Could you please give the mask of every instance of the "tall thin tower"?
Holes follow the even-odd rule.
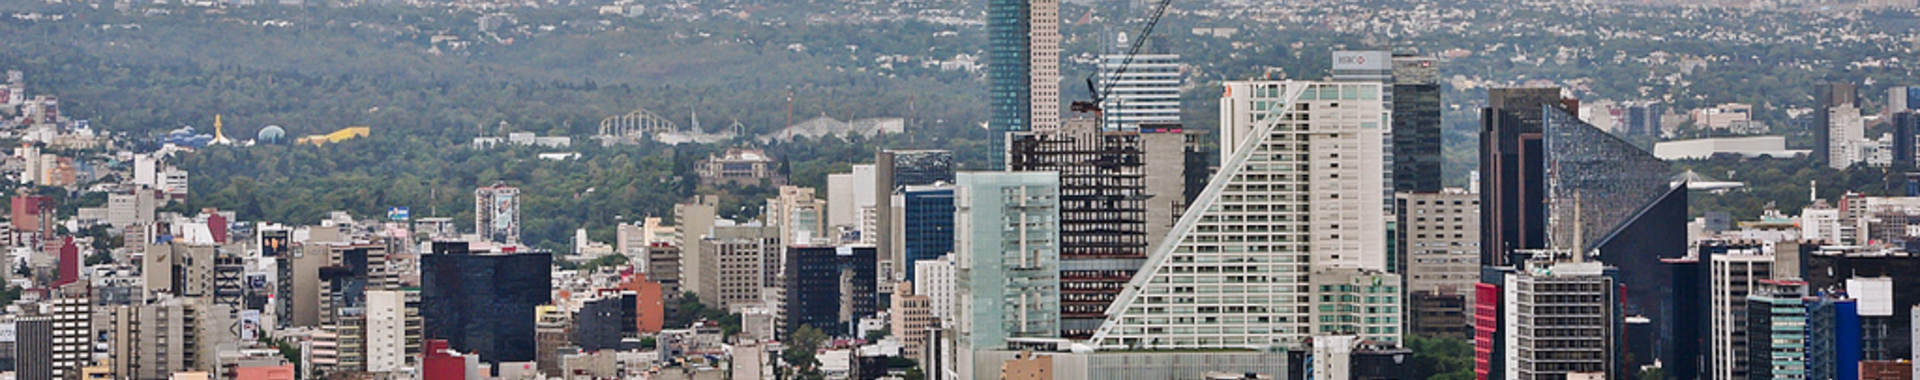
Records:
[[[1059,7],[1058,0],[990,0],[987,24],[989,35],[988,72],[990,91],[990,152],[989,169],[998,170],[1004,167],[1006,132],[1056,129],[1060,121],[1060,58]]]

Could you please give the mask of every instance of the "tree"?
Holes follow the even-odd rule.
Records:
[[[1414,353],[1411,364],[1416,378],[1445,379],[1470,379],[1474,377],[1473,349],[1466,340],[1438,337],[1409,336],[1408,344]]]
[[[866,334],[865,339],[870,342],[883,340],[885,338],[889,335],[889,331],[885,329],[878,329],[870,331]]]
[[[817,361],[816,354],[828,337],[824,332],[810,325],[805,325],[791,335],[789,340],[790,344],[782,354],[782,358],[786,365],[786,370],[796,378],[805,379],[815,379],[823,377],[818,368],[820,363]]]

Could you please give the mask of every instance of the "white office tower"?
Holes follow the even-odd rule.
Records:
[[[1319,305],[1340,310],[1340,304],[1320,303],[1321,295],[1336,302],[1349,295],[1400,306],[1397,276],[1384,273],[1387,257],[1382,138],[1389,123],[1380,83],[1288,81],[1227,82],[1221,105],[1222,165],[1165,239],[1159,243],[1108,312],[1108,317],[1091,342],[1097,346],[1143,348],[1299,347],[1312,335],[1355,335],[1364,340],[1399,343],[1400,327],[1354,329],[1340,323],[1320,323]],[[1327,316],[1335,320],[1355,318],[1399,326],[1399,306],[1370,307],[1354,312],[1367,315]],[[1311,278],[1317,272],[1341,273],[1343,279],[1366,279],[1337,286]]]
[[[1105,116],[1102,129],[1106,131],[1139,131],[1142,125],[1178,126],[1181,122],[1181,68],[1178,55],[1166,52],[1158,41],[1144,45],[1142,50],[1128,61],[1127,52],[1134,42],[1125,33],[1119,34],[1112,52],[1100,56],[1098,62],[1100,91],[1110,90],[1101,101],[1100,106]]]
[[[1850,105],[1843,105],[1830,108],[1828,131],[1828,159],[1829,167],[1836,169],[1844,169],[1856,163],[1866,162],[1871,152],[1869,148],[1873,146],[1874,142],[1865,138],[1864,120],[1858,107]]]
[[[1711,302],[1710,306],[1711,340],[1709,357],[1713,371],[1711,379],[1716,380],[1746,379],[1748,375],[1747,297],[1760,281],[1772,278],[1774,256],[1757,249],[1739,249],[1720,255],[1712,255],[1710,259]]]

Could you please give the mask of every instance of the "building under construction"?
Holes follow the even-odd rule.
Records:
[[[1051,171],[1059,174],[1060,191],[1061,329],[1066,338],[1089,337],[1105,318],[1104,312],[1147,258],[1150,249],[1181,214],[1189,200],[1185,196],[1188,150],[1184,134],[1176,128],[1146,134],[1141,131],[1103,131],[1094,119],[1071,119],[1059,130],[1012,133],[1008,141],[1006,165],[1010,171]]]

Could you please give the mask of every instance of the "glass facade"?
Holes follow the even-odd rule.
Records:
[[[536,306],[550,304],[552,254],[543,252],[503,254],[467,252],[463,243],[455,250],[445,243],[436,243],[434,253],[421,257],[422,311],[426,337],[430,339],[446,339],[455,350],[476,353],[487,363],[535,361]]]
[[[907,279],[915,279],[915,263],[922,260],[932,260],[953,251],[954,243],[954,189],[950,186],[922,188],[909,187],[899,193],[903,206],[902,225],[905,263],[903,263]]]
[[[1673,170],[1666,162],[1557,108],[1545,106],[1544,115],[1546,158],[1545,162],[1549,228],[1547,239],[1552,249],[1585,252],[1595,249],[1603,238],[1624,227],[1627,221],[1672,188]],[[1685,252],[1672,252],[1677,257]]]
[[[1808,379],[1807,354],[1808,309],[1803,301],[1806,291],[1804,282],[1764,280],[1747,298],[1748,360],[1748,378],[1756,380]]]
[[[1021,337],[1055,338],[1060,335],[1060,294],[1059,261],[1060,239],[1058,174],[1053,172],[972,172],[959,174],[956,195],[956,224],[958,268],[955,287],[960,293],[960,339],[976,349],[1004,347],[1008,338]]]
[[[1005,133],[1031,130],[1031,99],[1030,0],[989,0],[987,15],[988,50],[987,54],[989,91],[989,170],[998,170],[1004,167]]]

